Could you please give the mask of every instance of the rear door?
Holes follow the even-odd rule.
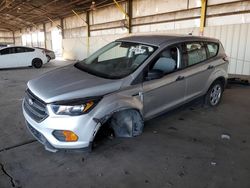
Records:
[[[15,47],[15,53],[16,51],[15,56],[15,58],[19,60],[18,61],[17,63],[19,67],[27,66],[26,60],[27,62],[27,56],[25,52],[25,48],[23,47]]]
[[[206,43],[204,42],[186,42],[188,43],[184,43],[183,47],[184,49],[185,63],[186,75],[185,73],[186,81],[186,88],[185,97],[186,101],[192,100],[193,99],[204,94],[206,84],[210,76],[214,70],[214,67],[211,60],[210,60],[208,52]]]
[[[19,58],[19,62],[18,63],[20,67],[30,66],[32,64],[32,60],[34,55],[33,54],[35,50],[31,48],[25,47],[16,47],[16,57]]]

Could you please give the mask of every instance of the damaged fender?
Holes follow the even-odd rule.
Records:
[[[110,120],[110,124],[114,131],[116,137],[130,137],[137,136],[141,134],[143,130],[144,124],[142,113],[143,113],[143,103],[141,95],[129,95],[122,93],[117,93],[109,96],[105,96],[105,98],[96,106],[99,108],[93,116],[93,120],[97,123],[97,125],[94,131],[93,138],[101,126],[109,120]]]

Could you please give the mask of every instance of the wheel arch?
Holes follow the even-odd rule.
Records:
[[[32,63],[32,67],[35,62],[36,61],[38,60],[42,62],[43,63],[42,59],[38,57],[34,57],[36,58],[33,58],[31,62]]]
[[[210,76],[206,85],[206,88],[204,93],[208,93],[207,92],[213,84],[217,81],[218,81],[222,82],[223,86],[223,90],[226,87],[228,75],[226,71],[221,69],[220,69],[216,71],[212,74]]]
[[[102,126],[106,124],[116,113],[121,112],[127,110],[137,110],[140,115],[142,120],[144,121],[143,116],[143,103],[138,99],[134,97],[125,97],[123,96],[122,98],[118,97],[117,100],[119,101],[117,101],[114,99],[112,100],[113,102],[106,106],[100,111],[95,114],[93,119],[97,124],[97,125],[93,132],[93,136],[92,141],[93,141],[96,135]],[[100,105],[104,105],[106,104],[102,104]],[[107,103],[108,101],[104,102]],[[105,113],[102,112],[105,111]]]

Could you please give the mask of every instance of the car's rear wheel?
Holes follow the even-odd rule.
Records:
[[[205,103],[208,105],[214,107],[212,106],[217,106],[220,102],[222,97],[223,89],[223,85],[221,81],[215,81],[211,86],[206,95],[205,99]]]
[[[33,67],[37,68],[41,68],[43,64],[41,59],[35,58],[34,60],[33,58],[32,65]]]

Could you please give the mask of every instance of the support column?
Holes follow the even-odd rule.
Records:
[[[204,27],[206,26],[206,16],[207,4],[207,0],[201,0],[201,10],[200,25],[200,35],[203,35],[204,31]]]
[[[14,46],[15,44],[15,32],[13,31],[12,30],[13,40]]]
[[[65,38],[64,33],[64,27],[63,18],[61,18],[60,21],[61,31],[62,39],[64,39]]]
[[[131,22],[131,21],[128,14],[124,9],[117,1],[118,0],[113,0],[113,1],[118,9],[119,9],[120,12],[125,15],[125,19],[126,19],[128,24],[127,26],[129,33],[130,31],[129,26]],[[132,1],[130,3],[132,6]],[[131,7],[131,9],[129,11],[133,9]]]
[[[46,28],[45,23],[43,23],[43,27],[44,35],[44,43],[46,50],[47,48],[47,43],[46,45],[47,37]]]
[[[86,14],[86,19],[87,33],[87,56],[89,56],[89,52],[90,40],[90,18],[89,13],[91,12],[87,11]]]
[[[132,20],[133,14],[132,16],[133,8],[133,3],[132,5],[133,1],[132,0],[128,0],[128,29],[129,33],[132,33]]]

